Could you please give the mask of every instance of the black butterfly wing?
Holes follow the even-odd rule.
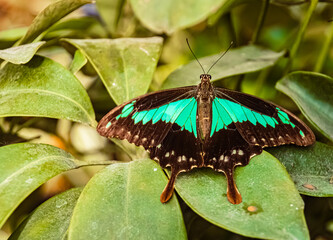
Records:
[[[234,204],[238,204],[242,202],[241,196],[236,186],[233,176],[235,166],[243,166],[247,165],[252,157],[261,153],[263,149],[259,146],[252,145],[245,141],[241,134],[237,130],[235,125],[232,122],[227,129],[223,128],[216,132],[209,138],[207,140],[204,147],[205,151],[205,166],[210,167],[217,171],[222,172],[226,175],[227,181],[227,196],[229,201]]]
[[[194,87],[185,87],[183,88],[173,89],[149,93],[130,100],[120,105],[113,109],[101,119],[97,127],[97,130],[100,135],[110,138],[118,138],[122,140],[126,139],[131,143],[133,143],[138,146],[143,146],[146,150],[150,147],[159,145],[173,124],[162,121],[157,121],[155,122],[149,121],[145,124],[143,120],[145,116],[143,113],[152,109],[158,108],[171,102],[190,97]],[[134,115],[139,113],[142,113],[135,119],[142,121],[135,121]]]
[[[264,147],[270,147],[288,144],[295,144],[301,146],[307,146],[313,144],[315,140],[315,136],[309,127],[304,124],[301,120],[287,110],[270,102],[261,99],[247,94],[221,88],[215,88],[216,97],[225,101],[222,104],[227,111],[232,111],[231,115],[233,115],[235,125],[240,134],[248,143]]]
[[[188,171],[195,167],[203,165],[199,143],[197,139],[197,102],[195,98],[196,86],[180,88],[165,90],[147,94],[131,100],[115,108],[102,118],[98,125],[97,130],[101,135],[110,138],[114,137],[121,139],[125,139],[134,144],[143,146],[149,152],[152,159],[158,160],[162,168],[170,166],[172,173],[168,184],[161,195],[161,202],[167,202],[173,193],[175,179],[179,172]]]
[[[236,204],[242,201],[241,196],[237,189],[233,176],[234,166],[246,166],[252,157],[261,153],[263,147],[294,143],[298,145],[304,146],[312,144],[315,140],[314,134],[304,123],[295,116],[286,110],[269,102],[263,100],[250,95],[221,88],[214,88],[215,92],[215,97],[212,103],[212,121],[210,137],[206,140],[204,148],[206,153],[204,165],[225,173],[228,183],[227,195],[230,202]]]

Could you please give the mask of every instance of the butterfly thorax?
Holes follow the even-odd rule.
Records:
[[[201,82],[198,86],[196,99],[197,99],[198,104],[198,108],[197,113],[198,111],[197,120],[198,126],[199,136],[201,136],[201,140],[204,142],[209,136],[211,129],[211,121],[212,111],[211,107],[212,105],[212,101],[214,97],[214,93],[213,88],[210,82],[211,76],[207,74],[203,74],[199,77],[201,78]]]

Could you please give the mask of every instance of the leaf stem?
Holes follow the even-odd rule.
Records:
[[[306,29],[308,25],[312,15],[317,5],[318,1],[319,0],[311,0],[311,2],[305,17],[300,27],[300,29],[297,34],[296,39],[290,51],[290,55],[289,59],[285,68],[284,75],[285,75],[289,72],[292,67],[292,62],[294,59],[300,45],[302,39],[304,35]]]
[[[332,22],[326,32],[326,38],[322,47],[315,66],[314,69],[315,72],[321,72],[325,60],[329,51],[330,46],[332,42],[333,36],[333,22]]]
[[[258,94],[260,94],[262,90],[266,80],[271,70],[271,66],[270,68],[267,68],[263,70],[259,73],[258,77],[255,83],[255,94],[253,95],[258,96],[260,95]]]
[[[254,44],[258,41],[258,38],[261,32],[267,12],[269,5],[270,0],[263,0],[257,23],[254,33],[253,32],[251,43]]]

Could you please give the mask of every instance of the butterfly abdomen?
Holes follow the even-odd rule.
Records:
[[[198,103],[198,116],[197,125],[198,123],[199,136],[200,136],[202,141],[203,141],[209,137],[211,126],[211,119],[212,113],[211,104],[211,100],[209,99],[205,101],[199,98]]]
[[[203,142],[209,137],[211,129],[212,117],[212,101],[214,97],[212,89],[210,82],[202,82],[198,87],[197,97],[196,97],[198,104],[198,109],[197,122],[199,134],[200,137],[202,142]]]

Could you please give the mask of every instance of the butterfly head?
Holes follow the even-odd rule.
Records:
[[[200,77],[201,81],[204,82],[210,82],[211,78],[211,75],[209,74],[201,74]]]

